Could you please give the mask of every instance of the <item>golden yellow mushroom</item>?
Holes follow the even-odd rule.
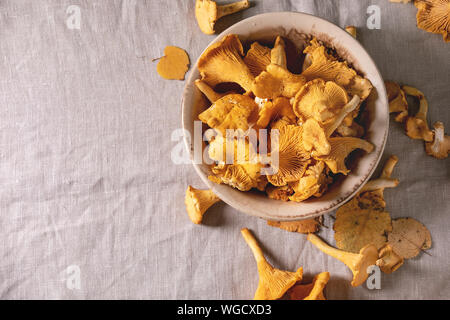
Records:
[[[275,174],[266,176],[269,182],[276,186],[283,186],[290,182],[297,181],[302,177],[310,160],[310,155],[302,148],[302,128],[294,125],[287,125],[282,127],[281,127],[279,131],[278,146],[275,150],[271,150],[271,153],[278,152],[278,167],[275,167],[276,163],[271,165],[279,170]]]
[[[384,198],[384,188],[394,188],[399,185],[399,180],[391,178],[392,173],[394,168],[398,161],[398,157],[394,155],[389,157],[384,166],[381,174],[379,178],[371,180],[363,186],[360,192],[362,195],[361,199],[364,203],[366,197],[370,202],[376,202],[371,204],[378,208],[385,208],[386,204]],[[371,194],[363,194],[367,192]]]
[[[251,72],[256,78],[261,72],[265,71],[267,66],[271,63],[271,49],[258,43],[259,42],[254,42],[251,46],[246,55],[244,59],[245,64],[247,65]]]
[[[212,88],[204,81],[199,79],[198,78],[195,82],[196,87],[202,92],[211,103],[215,102],[229,93],[219,93],[217,92]]]
[[[294,194],[288,198],[292,201],[300,202],[308,199],[313,196],[320,196],[326,189],[329,182],[329,177],[325,173],[325,167],[324,162],[318,161],[313,165],[309,165],[303,177],[298,181],[288,184],[293,188]]]
[[[189,185],[186,191],[185,201],[186,209],[188,213],[189,217],[193,223],[198,224],[202,223],[203,216],[207,209],[208,209],[214,204],[221,200],[210,190],[202,190],[196,189]]]
[[[275,268],[269,264],[265,258],[262,250],[253,235],[248,229],[244,228],[241,233],[252,252],[257,263],[259,278],[258,288],[255,293],[254,300],[275,300],[281,298],[286,292],[290,288],[298,281],[302,280],[303,269],[299,268],[296,272],[283,271]]]
[[[196,0],[195,11],[196,18],[199,26],[202,32],[206,34],[214,34],[214,28],[216,21],[222,17],[241,11],[249,7],[250,5],[248,0],[239,1],[237,2],[225,5],[217,5],[215,1],[209,0]]]
[[[272,64],[277,65],[285,69],[287,69],[287,61],[284,40],[279,36],[277,36],[274,46],[274,47],[271,51],[271,62]]]
[[[199,119],[210,127],[219,130],[224,136],[226,133],[226,129],[230,129],[247,131],[252,125],[256,123],[258,115],[258,107],[254,100],[248,96],[236,94],[229,94],[217,100],[206,110],[199,115]]]
[[[390,81],[385,81],[385,85],[387,93],[389,104],[389,113],[396,113],[395,120],[397,122],[404,122],[408,115],[408,104],[405,93],[397,83]]]
[[[252,90],[255,96],[266,99],[274,99],[280,96],[290,98],[294,97],[306,82],[304,77],[301,75],[293,74],[286,69],[278,65],[272,63],[266,67],[266,71],[264,71],[255,78]]]
[[[406,121],[406,134],[412,139],[418,139],[423,140],[430,143],[433,139],[433,132],[429,129],[427,121],[428,103],[427,99],[422,92],[415,88],[410,86],[403,86],[402,89],[407,95],[413,96],[419,99],[420,103],[419,110],[414,117],[409,116]]]
[[[308,240],[318,248],[318,249],[342,262],[349,267],[353,274],[353,279],[351,283],[352,287],[356,287],[362,284],[368,278],[367,269],[370,266],[375,265],[378,258],[378,252],[377,248],[373,245],[368,245],[362,248],[359,253],[353,253],[340,250],[330,246],[324,242],[324,241],[314,234],[310,233],[307,237]]]
[[[450,42],[450,0],[415,0],[414,3],[418,10],[416,17],[417,21],[417,26],[425,31],[435,33],[442,34],[444,42]]]
[[[366,99],[370,93],[373,87],[370,81],[358,75],[355,70],[349,67],[346,62],[341,62],[327,53],[327,49],[316,41],[310,44],[303,52],[307,55],[310,62],[306,68],[301,74],[309,81],[320,78],[326,81],[332,81],[343,87],[348,91],[350,95],[358,95],[362,101]]]
[[[289,292],[289,300],[326,300],[323,291],[325,287],[329,280],[330,276],[329,272],[322,272],[314,277],[313,281],[308,284],[298,284],[293,287]]]
[[[349,154],[353,151],[357,149],[362,149],[368,153],[373,151],[374,147],[371,143],[362,139],[351,137],[337,137],[335,138],[330,138],[329,141],[331,148],[331,150],[329,154],[325,156],[320,156],[316,159],[324,161],[334,174],[341,173],[347,175],[349,171],[345,164],[345,160]]]
[[[402,266],[404,262],[404,258],[395,253],[391,245],[387,244],[379,250],[379,258],[376,262],[376,264],[383,272],[388,274],[392,273]]]
[[[296,94],[293,107],[295,114],[300,118],[308,119],[313,118],[321,124],[335,116],[335,114],[341,110],[349,101],[347,93],[344,88],[331,81],[325,81],[321,79],[315,79],[305,84],[297,94]]]
[[[293,124],[296,120],[296,116],[288,99],[283,97],[279,97],[272,101],[274,102],[268,101],[266,102],[259,112],[259,117],[256,125],[260,128],[266,128],[271,121],[276,120],[280,118],[287,117]]]
[[[226,36],[219,42],[209,47],[201,56],[198,63],[198,68],[202,78],[207,84],[213,87],[220,83],[231,82],[238,84],[248,92],[251,91],[254,81],[254,77],[242,58],[243,54],[243,47],[237,35],[230,34]]]

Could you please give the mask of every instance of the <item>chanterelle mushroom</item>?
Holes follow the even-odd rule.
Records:
[[[330,278],[329,272],[322,272],[314,277],[312,283],[306,284],[296,284],[293,288],[289,290],[289,296],[290,300],[326,300],[323,294],[323,291]]]
[[[215,102],[226,95],[228,95],[223,93],[219,93],[213,90],[205,81],[198,79],[195,82],[196,87],[204,94],[211,103]]]
[[[364,185],[359,194],[360,194],[359,201],[361,202],[360,206],[371,207],[377,209],[383,209],[386,207],[386,203],[384,199],[384,188],[395,188],[399,183],[398,179],[391,178],[391,175],[394,168],[398,161],[398,157],[394,155],[389,157],[384,166],[381,174],[379,178],[370,181]]]
[[[389,103],[389,112],[397,114],[395,117],[395,122],[404,122],[404,121],[408,115],[408,104],[405,93],[397,83],[390,81],[385,81],[385,85],[388,97]]]
[[[450,0],[415,0],[414,4],[419,9],[416,16],[417,20],[417,26],[422,29],[428,32],[442,34],[445,42],[450,42]]]
[[[254,79],[253,75],[242,59],[243,54],[243,47],[237,35],[232,34],[226,36],[219,42],[210,46],[202,55],[198,62],[198,68],[203,80],[209,85],[213,87],[220,83],[229,82],[233,82],[238,84],[248,92],[252,90]]]
[[[254,76],[258,76],[261,72],[265,71],[267,66],[271,63],[271,49],[267,47],[261,45],[257,42],[253,42],[251,46],[246,55],[244,61]]]
[[[353,151],[357,149],[362,149],[369,153],[373,151],[374,147],[371,143],[365,140],[357,138],[349,137],[338,137],[334,138],[330,138],[329,141],[331,147],[331,151],[328,155],[317,157],[318,160],[324,161],[334,174],[341,173],[347,175],[349,171],[345,164],[345,160],[349,154]]]
[[[206,34],[214,34],[214,27],[217,20],[224,16],[232,14],[243,10],[249,7],[250,5],[248,0],[239,1],[237,2],[225,5],[217,5],[215,1],[209,0],[196,0],[195,11],[196,18],[199,26],[202,32]]]
[[[387,244],[379,250],[379,258],[376,262],[376,264],[383,272],[388,274],[392,273],[402,266],[404,262],[404,258],[397,254],[396,254],[391,245]]]
[[[348,266],[351,270],[353,274],[353,279],[351,283],[352,287],[356,287],[362,284],[368,278],[367,269],[370,265],[375,265],[378,258],[378,252],[377,248],[373,245],[368,245],[364,247],[360,250],[359,254],[343,251],[332,247],[325,243],[324,241],[314,234],[309,234],[306,238],[320,250],[325,253],[339,260]]]
[[[274,47],[271,51],[271,63],[279,66],[285,69],[287,69],[287,61],[284,41],[279,35],[276,39]]]
[[[199,119],[210,127],[216,129],[225,135],[227,129],[240,129],[244,131],[248,130],[251,126],[251,125],[256,123],[258,115],[258,107],[254,100],[247,96],[236,94],[230,94],[221,98],[206,110],[199,115]]]
[[[450,136],[444,134],[444,126],[442,122],[436,122],[434,125],[434,141],[425,143],[426,153],[429,155],[434,157],[438,159],[443,159],[447,158],[450,151]]]
[[[327,185],[329,181],[327,176],[325,173],[325,167],[324,162],[318,160],[314,165],[310,165],[307,169],[304,175],[300,180],[290,184],[290,185],[295,193],[288,198],[292,201],[300,202],[305,200],[315,195],[321,194],[323,190]]]
[[[314,151],[316,156],[325,155],[329,155],[331,148],[324,130],[316,120],[310,117],[303,125],[302,139],[303,147],[308,151]]]
[[[349,101],[346,91],[340,86],[334,82],[330,81],[326,82],[321,79],[316,79],[309,82],[302,87],[300,91],[296,94],[293,106],[294,111],[297,116],[306,119],[313,118],[322,124],[337,114]]]
[[[366,99],[370,93],[373,87],[370,81],[358,75],[355,70],[351,69],[346,62],[341,62],[332,56],[328,54],[324,46],[318,45],[317,41],[312,41],[310,46],[305,49],[304,53],[308,55],[311,62],[311,64],[301,73],[306,79],[308,81],[320,78],[326,81],[332,81],[348,90],[350,95],[358,95],[362,101]]]
[[[185,202],[186,207],[189,217],[193,223],[198,224],[202,223],[203,216],[207,209],[208,209],[214,204],[221,200],[210,190],[201,190],[188,186],[186,191]]]
[[[259,117],[256,125],[260,128],[264,128],[268,126],[268,124],[272,121],[280,118],[285,117],[289,118],[292,122],[296,122],[296,116],[288,99],[283,97],[278,97],[273,102],[269,101],[266,102],[259,112]]]
[[[305,78],[301,75],[291,73],[286,69],[276,64],[272,63],[266,67],[266,71],[264,71],[255,78],[252,90],[255,95],[261,98],[273,99],[280,96],[291,98],[295,96],[305,83]]]
[[[430,143],[433,139],[433,132],[429,129],[427,121],[428,102],[423,93],[417,89],[413,87],[409,86],[403,86],[402,89],[406,94],[413,96],[419,99],[420,103],[420,107],[418,112],[414,117],[410,116],[407,118],[406,125],[406,134],[412,139],[418,139],[423,140]]]
[[[303,269],[300,267],[296,272],[292,272],[276,269],[268,263],[264,256],[263,252],[251,232],[247,228],[241,229],[241,233],[256,259],[259,276],[259,282],[258,287],[255,293],[254,300],[273,300],[281,298],[286,292],[290,288],[298,281],[302,280]]]
[[[269,182],[276,186],[283,186],[290,182],[299,180],[303,175],[309,162],[310,156],[302,147],[302,128],[294,125],[288,125],[281,127],[279,131],[278,145],[277,149],[270,152],[278,152],[278,170],[275,174],[266,176]]]

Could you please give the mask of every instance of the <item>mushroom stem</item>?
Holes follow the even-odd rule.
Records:
[[[354,266],[352,265],[353,266],[348,265],[349,258],[353,258],[351,260],[360,258],[359,257],[359,255],[354,253],[348,252],[346,252],[342,250],[337,249],[329,245],[321,239],[321,238],[314,234],[310,233],[309,235],[308,233],[307,240],[309,241],[313,244],[320,250],[326,254],[342,262],[351,268]]]
[[[225,5],[221,5],[217,6],[217,20],[224,16],[232,14],[243,10],[249,8],[250,5],[248,0],[243,0],[237,2]]]
[[[384,165],[380,178],[390,178],[394,168],[398,161],[398,157],[394,155],[391,155]]]
[[[213,103],[223,97],[225,95],[216,92],[204,81],[197,79],[195,82],[195,84],[200,91],[204,94],[211,103]]]
[[[380,178],[378,179],[372,180],[367,183],[364,186],[361,190],[361,192],[374,191],[386,188],[394,188],[399,185],[399,181],[398,179],[384,178]]]
[[[257,263],[262,262],[266,262],[263,252],[258,243],[249,229],[245,228],[243,228],[242,230],[241,228],[241,233],[244,238],[244,239],[250,248],[254,256]]]
[[[361,100],[359,96],[355,95],[354,95],[352,99],[344,106],[337,116],[335,120],[331,124],[326,127],[326,137],[330,137],[333,133],[340,125],[346,116],[351,112],[356,109]]]

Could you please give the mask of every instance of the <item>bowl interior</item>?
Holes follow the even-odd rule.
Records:
[[[299,43],[306,40],[307,35],[314,36],[323,41],[330,47],[334,48],[339,55],[350,63],[359,73],[367,78],[372,82],[374,89],[366,104],[369,121],[366,125],[366,139],[376,147],[373,152],[360,157],[354,163],[350,174],[337,180],[322,197],[312,199],[299,203],[274,200],[261,193],[255,192],[242,192],[225,185],[219,185],[212,182],[207,178],[210,173],[209,167],[205,164],[194,163],[194,167],[205,183],[225,202],[241,212],[271,220],[295,220],[311,218],[334,210],[351,198],[369,179],[376,167],[381,157],[386,141],[389,123],[388,103],[383,80],[375,64],[363,47],[350,35],[346,31],[327,21],[308,14],[292,12],[281,12],[257,15],[242,21],[230,27],[217,37],[210,45],[218,41],[227,34],[237,34],[244,44],[252,41],[273,42],[278,34],[289,39],[294,43]],[[206,107],[201,92],[194,86],[194,81],[200,77],[196,63],[193,67],[183,94],[182,111],[183,126],[186,132],[185,143],[193,160],[194,154],[194,148],[199,147],[194,138],[194,120],[198,120],[198,116]]]

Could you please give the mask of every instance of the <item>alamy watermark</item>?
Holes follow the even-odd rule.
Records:
[[[171,152],[171,159],[174,164],[188,164],[192,161],[196,164],[207,164],[211,165],[215,163],[230,164],[253,164],[258,163],[262,164],[261,175],[273,175],[277,173],[279,168],[279,130],[276,129],[272,130],[262,129],[256,130],[252,128],[245,131],[238,129],[234,130],[230,129],[225,130],[225,136],[221,131],[213,129],[208,129],[203,133],[201,121],[194,121],[193,137],[189,131],[182,129],[173,130],[171,137],[172,142],[177,142]],[[183,138],[186,139],[186,145],[192,148],[191,153],[187,152]],[[211,144],[205,145],[205,142],[212,143],[214,140],[220,143],[214,143],[214,149],[211,151]],[[214,158],[210,158],[211,154],[213,154]]]

